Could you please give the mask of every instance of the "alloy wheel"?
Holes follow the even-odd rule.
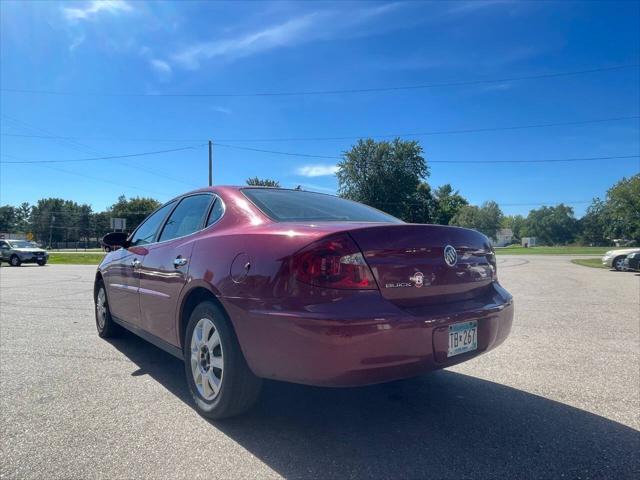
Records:
[[[104,288],[100,288],[97,296],[96,303],[96,307],[98,326],[100,330],[104,329],[106,321],[107,311],[106,296]]]
[[[221,387],[223,372],[223,348],[220,336],[213,322],[207,318],[203,318],[199,320],[194,329],[191,338],[191,371],[195,385],[200,395],[207,401],[213,400],[217,395]]]
[[[624,258],[620,257],[622,258],[618,258],[615,260],[614,267],[615,269],[620,271],[624,269]]]

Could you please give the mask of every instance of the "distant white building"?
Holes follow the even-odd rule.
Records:
[[[521,245],[524,247],[533,247],[537,245],[537,238],[535,237],[523,237],[521,240]]]
[[[494,245],[498,247],[503,247],[508,245],[512,243],[514,237],[513,232],[510,228],[503,228],[497,231],[495,244]]]

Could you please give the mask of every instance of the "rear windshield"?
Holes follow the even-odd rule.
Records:
[[[403,223],[401,220],[365,205],[333,196],[311,192],[293,190],[249,188],[241,190],[249,199],[268,216],[277,221],[309,221],[313,222],[336,221]]]

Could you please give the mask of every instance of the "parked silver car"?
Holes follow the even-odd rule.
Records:
[[[32,242],[24,240],[0,240],[0,263],[6,262],[13,266],[19,266],[23,263],[36,263],[41,266],[43,266],[48,262],[49,255],[46,251]]]
[[[606,252],[602,259],[602,264],[610,268],[613,268],[618,271],[622,271],[625,269],[624,262],[627,256],[632,253],[640,252],[640,248],[629,248],[627,249],[611,250]]]

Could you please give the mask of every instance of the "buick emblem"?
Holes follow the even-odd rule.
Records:
[[[451,267],[455,266],[457,262],[457,253],[454,247],[450,245],[447,245],[444,249],[444,259],[446,264]]]
[[[420,288],[424,285],[424,276],[422,272],[417,272],[412,276],[411,275],[410,280],[414,283],[415,287]]]

